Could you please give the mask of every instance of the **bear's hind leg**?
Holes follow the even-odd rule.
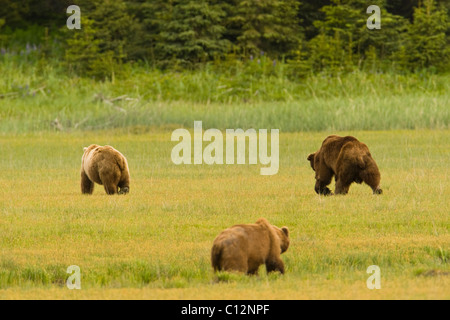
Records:
[[[360,176],[361,178],[364,182],[365,183],[370,186],[373,191],[373,195],[374,194],[378,195],[383,193],[382,189],[380,187],[380,183],[381,177],[378,168],[374,166],[371,166],[360,172]]]
[[[221,255],[220,262],[221,270],[229,272],[237,272],[248,273],[249,267],[246,254],[242,252],[236,252],[234,247],[230,248],[224,248]]]
[[[337,171],[336,178],[335,190],[335,194],[340,194],[345,195],[348,193],[350,186],[354,181],[359,181],[358,176],[359,168],[353,163],[347,160],[343,160],[343,156],[340,156],[337,166],[336,171]]]
[[[285,273],[285,269],[283,261],[280,259],[276,260],[272,260],[266,261],[266,267],[267,273],[274,272],[272,271],[277,271],[283,274]]]
[[[118,180],[119,180],[116,175],[109,172],[108,172],[103,171],[99,173],[99,176],[101,180],[105,190],[108,195],[113,195],[117,193],[118,193]]]
[[[82,171],[81,174],[81,190],[82,194],[92,194],[94,189],[94,184],[88,177],[84,171]]]
[[[341,178],[338,178],[336,181],[335,193],[336,195],[340,194],[344,195],[348,193],[351,183],[350,181],[350,183]]]

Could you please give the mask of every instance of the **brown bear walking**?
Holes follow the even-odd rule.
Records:
[[[335,190],[335,194],[347,194],[350,186],[353,182],[360,183],[364,182],[372,188],[374,194],[382,194],[380,187],[380,182],[381,176],[377,165],[371,155],[367,146],[352,136],[341,137],[334,135],[330,135],[324,140],[320,149],[316,152],[308,156],[307,160],[309,160],[312,168],[315,172],[316,183],[315,190],[318,194],[327,195],[332,195],[331,190],[327,187],[331,182],[333,176],[335,176],[336,185]]]
[[[117,194],[125,194],[129,192],[129,181],[130,179],[128,166],[126,158],[117,150],[110,146],[105,146],[91,145],[84,149],[84,153],[82,157],[81,176],[81,190],[83,194],[93,194],[94,182],[104,186],[106,193],[110,195]]]
[[[283,262],[279,256],[289,248],[289,232],[287,227],[279,228],[270,224],[266,219],[261,218],[254,224],[242,224],[233,226],[225,230],[215,238],[211,252],[212,267],[217,271],[237,271],[249,274],[257,274],[260,265],[265,264],[267,272],[278,271],[283,274],[285,270]]]

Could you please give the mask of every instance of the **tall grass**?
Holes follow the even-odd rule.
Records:
[[[365,130],[432,128],[449,128],[449,105],[450,75],[429,75],[413,74],[405,75],[356,72],[344,75],[311,75],[301,79],[293,78],[289,71],[289,65],[284,63],[273,64],[263,59],[259,62],[237,63],[226,68],[222,66],[208,66],[201,70],[181,72],[155,70],[144,65],[136,66],[125,66],[121,73],[103,81],[66,75],[57,66],[40,61],[28,62],[6,55],[0,59],[0,133],[55,130],[51,122],[58,118],[59,130],[86,130],[116,128],[180,126],[191,127],[194,120],[203,120],[204,127],[225,128],[243,127],[266,128],[278,128],[284,131]]]

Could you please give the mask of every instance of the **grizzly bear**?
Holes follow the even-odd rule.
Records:
[[[105,191],[108,195],[119,194],[127,194],[130,188],[129,183],[130,178],[128,164],[126,158],[117,150],[110,146],[101,146],[93,144],[86,148],[84,148],[84,153],[82,157],[81,176],[81,190],[83,194],[92,194],[94,189],[94,182],[104,186]]]
[[[266,219],[261,218],[254,224],[243,224],[235,225],[225,230],[215,238],[211,252],[211,260],[214,271],[236,271],[248,274],[257,274],[260,265],[265,264],[267,272],[278,271],[283,275],[285,271],[284,264],[279,256],[289,248],[289,231],[287,227],[279,228],[270,224]]]
[[[341,137],[336,135],[331,135],[324,140],[320,149],[316,152],[308,156],[307,160],[309,160],[312,168],[315,172],[315,177],[316,181],[315,188],[316,193],[324,195],[332,195],[331,191],[328,187],[334,175],[336,180],[335,194],[347,194],[350,186],[354,182],[360,184],[364,182],[372,188],[374,194],[382,194],[382,189],[380,189],[380,173],[377,165],[371,155],[367,146],[352,136]]]

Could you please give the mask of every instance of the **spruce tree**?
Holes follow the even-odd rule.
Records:
[[[263,52],[274,58],[282,56],[297,48],[300,42],[302,35],[298,17],[298,8],[299,2],[296,0],[240,0],[237,4],[234,17],[229,20],[235,26],[239,26],[239,34],[237,37],[238,46],[245,55],[255,55]]]
[[[67,28],[63,27],[66,37],[66,61],[70,68],[80,75],[94,76],[99,78],[112,77],[119,71],[122,63],[135,57],[135,51],[137,40],[139,25],[134,17],[128,14],[125,1],[121,0],[100,0],[93,2],[89,0],[80,0],[79,3],[82,18],[81,25],[81,30],[67,30]]]
[[[101,66],[100,50],[99,49],[100,40],[95,38],[96,31],[93,27],[93,21],[87,18],[83,18],[82,30],[73,30],[67,31],[67,28],[63,27],[63,31],[65,29],[66,37],[65,64],[69,71],[81,76],[85,75],[97,77],[103,77],[107,74],[110,74],[109,70],[105,70],[104,66]]]
[[[223,24],[224,12],[215,0],[181,0],[179,1],[173,1],[170,9],[165,16],[160,17],[161,21],[159,26],[161,30],[158,36],[158,42],[156,43],[155,50],[159,56],[161,65],[166,66],[174,65],[188,66],[192,66],[202,62],[206,62],[222,55],[227,52],[230,46],[228,41],[222,37],[225,30]]]
[[[362,12],[365,12],[365,1],[361,0],[332,0],[332,4],[325,6],[321,9],[325,15],[324,20],[314,22],[315,27],[320,31],[319,35],[310,41],[309,46],[311,50],[310,62],[318,70],[330,67],[333,71],[346,69],[351,67],[354,63],[355,58],[354,55],[357,47],[361,28],[366,27],[365,16]]]
[[[434,67],[443,71],[450,71],[450,54],[449,41],[445,33],[449,31],[449,19],[445,7],[441,6],[437,7],[435,1],[431,0],[424,0],[423,6],[414,10],[414,20],[412,25],[410,26],[408,51],[409,61],[412,69],[417,69]]]
[[[363,22],[358,34],[357,54],[362,62],[370,57],[372,67],[377,64],[379,68],[384,64],[390,64],[394,63],[399,64],[404,64],[404,59],[402,53],[407,42],[407,32],[409,25],[409,21],[401,16],[390,13],[386,10],[386,1],[382,0],[378,0],[377,3],[381,10],[381,29],[368,29]],[[365,13],[365,18],[369,18],[369,14]]]
[[[311,53],[310,60],[315,69],[329,66],[333,69],[350,69],[354,66],[364,66],[367,59],[371,69],[382,67],[385,63],[389,64],[394,60],[399,64],[403,64],[405,58],[401,53],[406,44],[408,21],[402,17],[393,15],[386,10],[386,0],[376,0],[371,3],[380,7],[381,29],[367,29],[367,20],[371,14],[366,12],[368,5],[366,0],[332,0],[332,4],[321,8],[325,15],[324,19],[313,22],[321,34],[309,42]]]
[[[173,0],[133,0],[126,3],[131,16],[135,17],[139,23],[141,28],[137,37],[136,49],[135,50],[137,56],[144,59],[149,60],[154,64],[161,58],[155,50],[157,44],[161,41],[160,34],[169,22],[173,12]]]
[[[300,21],[300,25],[303,27],[305,35],[305,39],[309,40],[313,38],[319,34],[319,30],[314,26],[314,21],[318,21],[323,20],[325,16],[324,12],[320,10],[323,7],[331,4],[331,0],[302,0],[299,4],[299,9],[298,16]]]
[[[140,27],[135,18],[128,14],[125,1],[121,0],[97,0],[95,3],[95,9],[87,16],[94,22],[93,27],[96,32],[95,37],[100,41],[99,46],[100,52],[112,52],[115,59],[120,62],[126,58],[131,59],[136,57],[134,50],[136,49],[137,35],[139,35]]]

